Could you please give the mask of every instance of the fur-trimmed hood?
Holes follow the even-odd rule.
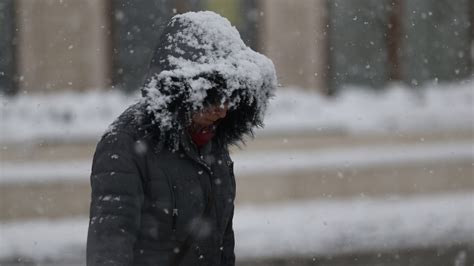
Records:
[[[145,83],[142,89],[142,102],[151,118],[151,122],[159,129],[161,139],[174,146],[179,144],[180,134],[191,124],[191,115],[200,110],[209,103],[216,104],[228,102],[230,108],[226,117],[218,126],[215,137],[225,145],[234,144],[242,139],[244,135],[253,135],[253,128],[263,126],[263,119],[267,104],[277,85],[275,70],[272,62],[265,56],[254,51],[245,45],[236,29],[232,26],[228,20],[213,12],[191,12],[174,16],[164,29],[152,59]]]

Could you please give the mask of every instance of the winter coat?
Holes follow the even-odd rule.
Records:
[[[175,16],[166,27],[153,57],[145,84],[142,89],[143,98],[117,118],[99,142],[94,156],[91,177],[92,190],[87,248],[87,265],[170,265],[178,257],[182,258],[181,265],[235,265],[233,219],[236,190],[233,164],[228,151],[229,145],[242,141],[243,135],[252,135],[253,128],[261,125],[268,100],[276,86],[275,72],[271,61],[244,45],[238,33],[227,20],[212,12],[189,13]],[[217,126],[216,133],[211,142],[198,149],[187,132],[191,122],[191,115],[210,104],[215,105],[225,102],[230,106],[227,115]],[[185,242],[190,243],[189,250],[184,247]]]

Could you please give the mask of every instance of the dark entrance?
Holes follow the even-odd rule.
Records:
[[[14,0],[2,0],[0,3],[0,93],[13,94],[16,90],[16,85],[14,81],[15,73],[15,32],[14,13],[15,15],[14,6]]]

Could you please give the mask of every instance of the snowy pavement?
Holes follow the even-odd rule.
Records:
[[[267,190],[277,194],[276,186],[292,196],[302,189],[315,190],[315,184],[329,196],[331,187],[355,187],[350,191],[367,192],[373,188],[381,194],[368,194],[363,197],[351,193],[352,198],[310,199],[295,201],[296,197],[289,197],[290,202],[239,204],[235,215],[236,251],[239,258],[269,258],[287,256],[316,256],[357,252],[465,244],[474,246],[474,200],[472,171],[474,164],[474,122],[473,107],[474,99],[473,80],[458,84],[429,86],[422,90],[414,91],[395,85],[383,92],[377,93],[365,90],[349,90],[335,98],[326,98],[314,93],[290,89],[280,90],[269,108],[265,129],[256,132],[265,144],[233,153],[240,190],[238,195],[252,198],[241,188],[250,187],[261,194]],[[33,205],[31,200],[40,205],[49,200],[60,200],[72,209],[66,198],[56,199],[46,192],[61,183],[74,188],[74,202],[86,203],[92,151],[74,153],[64,146],[45,149],[40,153],[28,149],[40,143],[86,140],[95,142],[106,127],[135,98],[115,92],[96,91],[87,93],[65,93],[57,95],[29,95],[12,98],[1,97],[0,138],[3,152],[18,153],[18,158],[1,160],[0,189],[16,197],[7,205],[17,208],[22,204]],[[0,221],[0,262],[19,256],[37,261],[52,260],[66,260],[83,261],[87,223],[85,215],[51,220],[43,219]],[[461,137],[451,137],[427,141],[422,137],[414,141],[390,141],[388,134],[404,134],[417,138],[427,132],[463,132]],[[309,143],[301,140],[295,145],[286,139],[266,142],[276,136],[295,133],[310,135]],[[390,196],[392,191],[399,192],[405,180],[413,191],[409,196]],[[368,169],[370,177],[350,176],[351,180],[338,178],[349,171],[368,174],[360,169]],[[355,140],[354,136],[369,136],[378,135],[378,141],[346,143]],[[315,144],[325,140],[321,136],[334,134],[348,139],[334,137],[329,144]],[[31,189],[27,197],[12,188]],[[334,175],[313,177],[327,172],[317,171],[328,171]],[[319,181],[338,181],[328,186]],[[310,175],[297,179],[300,172]],[[264,182],[267,187],[257,186],[257,182]],[[35,208],[29,215],[39,215]],[[386,182],[378,188],[375,182]],[[414,175],[424,173],[423,179]],[[25,159],[33,153],[32,160]],[[74,213],[85,213],[82,209]],[[384,171],[373,170],[382,167]],[[39,187],[45,190],[35,191]],[[6,214],[5,204],[2,209]]]
[[[342,197],[361,195],[373,196],[388,194],[404,195],[422,193],[433,193],[466,190],[474,190],[474,147],[474,141],[470,138],[449,140],[405,142],[385,144],[381,143],[357,145],[331,145],[322,147],[317,144],[303,146],[290,140],[286,143],[270,142],[263,146],[271,145],[269,149],[261,146],[234,152],[232,156],[235,162],[235,170],[238,187],[237,204],[278,200],[288,200],[305,198]],[[90,195],[89,179],[91,164],[91,156],[84,157],[41,161],[36,160],[20,162],[2,161],[0,175],[0,191],[5,199],[17,204],[2,205],[0,219],[11,219],[15,217],[55,217],[59,215],[77,215],[86,212]],[[66,190],[70,197],[62,199]]]
[[[290,202],[276,205],[251,206],[240,208],[235,219],[237,239],[237,254],[246,257],[270,257],[334,255],[344,253],[349,253],[383,251],[396,249],[450,245],[458,243],[465,243],[474,244],[474,193],[439,195],[377,199],[373,198],[347,200]]]
[[[261,135],[278,133],[313,132],[340,132],[347,134],[427,132],[461,130],[473,131],[474,80],[468,80],[457,83],[445,84],[433,84],[414,90],[410,88],[395,84],[377,92],[366,88],[346,88],[337,97],[329,98],[312,91],[290,88],[281,88],[276,92],[276,96],[270,103],[265,122],[266,128],[257,132]],[[55,140],[56,141],[95,140],[103,133],[111,122],[129,105],[137,100],[138,94],[126,95],[116,91],[97,90],[83,93],[71,92],[64,92],[56,94],[35,94],[12,97],[0,96],[0,143],[21,143],[27,141]]]
[[[409,197],[375,198],[336,200],[316,200],[259,205],[241,206],[236,210],[234,223],[236,236],[236,253],[239,259],[252,258],[266,258],[290,256],[294,257],[303,256],[311,257],[325,255],[333,255],[368,251],[372,252],[412,248],[441,247],[461,244],[474,245],[474,193],[458,193]],[[29,258],[36,261],[72,259],[82,261],[85,248],[87,225],[87,217],[76,217],[67,219],[49,220],[34,220],[23,222],[0,223],[0,259],[20,257]]]
[[[449,143],[420,143],[412,145],[385,145],[344,148],[333,148],[317,150],[306,150],[258,151],[237,153],[232,156],[235,163],[235,173],[239,178],[254,177],[260,174],[287,174],[296,171],[318,169],[355,169],[363,167],[370,167],[388,165],[394,166],[401,165],[411,165],[424,162],[434,162],[439,161],[446,162],[460,160],[469,160],[474,162],[474,142],[467,140],[453,141]],[[13,163],[1,162],[0,185],[16,183],[40,183],[60,181],[67,181],[88,182],[92,161],[88,160],[80,160],[56,162],[33,162]]]
[[[269,153],[267,151],[237,154],[233,157],[235,161],[237,175],[246,176],[255,176],[259,174],[270,174],[274,173],[285,174],[289,174],[296,171],[320,169],[359,169],[364,167],[391,166],[395,167],[403,165],[411,165],[426,162],[466,160],[472,160],[474,163],[474,142],[470,141],[459,141],[448,143],[430,143],[411,145],[385,145],[344,148],[331,148],[323,150],[287,150]]]

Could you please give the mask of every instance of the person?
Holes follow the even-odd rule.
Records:
[[[229,146],[242,144],[244,136],[252,136],[254,128],[262,126],[265,109],[277,85],[275,70],[271,60],[247,47],[241,39],[239,33],[228,20],[210,11],[184,13],[174,16],[165,27],[151,61],[142,90],[142,97],[125,111],[114,121],[98,143],[94,156],[91,174],[91,195],[90,216],[87,243],[87,265],[235,265],[233,220],[236,186],[232,161],[229,155]]]

